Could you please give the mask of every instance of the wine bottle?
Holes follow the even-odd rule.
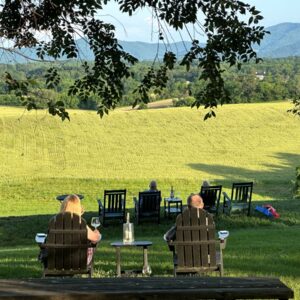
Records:
[[[126,243],[130,243],[134,242],[134,230],[133,223],[130,223],[130,215],[131,214],[127,213],[126,218],[126,223],[123,224],[123,242]]]
[[[171,186],[170,197],[170,198],[174,198],[174,191],[173,186]]]

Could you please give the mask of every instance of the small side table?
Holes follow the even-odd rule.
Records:
[[[124,247],[134,247],[134,246],[143,248],[143,266],[142,273],[145,274],[149,272],[150,268],[148,261],[148,246],[151,246],[153,243],[149,241],[135,241],[131,243],[123,243],[123,241],[117,241],[119,242],[114,242],[110,245],[116,248],[116,269],[117,277],[121,277],[121,248]]]
[[[58,200],[62,202],[68,195],[69,197],[69,194],[65,194],[63,195],[58,195],[56,198],[56,200]],[[84,196],[80,194],[76,194],[79,198],[80,200],[84,199]]]
[[[182,213],[182,199],[178,198],[173,198],[167,197],[169,198],[164,198],[164,214],[165,218],[167,215],[168,217],[169,218],[171,214],[175,214],[177,215],[180,213]]]

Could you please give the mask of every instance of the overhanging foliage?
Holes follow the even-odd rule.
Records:
[[[69,95],[79,95],[83,100],[94,94],[98,95],[102,100],[98,108],[98,113],[101,117],[116,105],[122,99],[123,91],[123,79],[132,75],[129,67],[138,62],[136,58],[123,50],[115,36],[115,26],[104,22],[97,17],[97,13],[109,0],[71,0],[67,1],[55,0],[8,0],[2,2],[0,9],[0,37],[11,40],[13,44],[11,51],[25,47],[35,47],[38,57],[42,60],[48,57],[58,59],[64,56],[77,59],[79,55],[75,37],[82,36],[93,52],[95,58],[92,64],[82,61],[83,76],[75,80],[69,88]],[[189,24],[201,27],[207,38],[205,46],[201,46],[199,40],[193,38],[191,47],[180,62],[188,71],[191,64],[196,62],[201,71],[199,79],[206,82],[205,88],[198,94],[193,106],[199,107],[202,102],[209,110],[205,118],[215,116],[214,109],[219,104],[230,102],[230,93],[225,89],[222,74],[222,62],[240,68],[242,63],[252,60],[260,61],[252,47],[254,43],[260,43],[266,32],[263,26],[258,25],[262,17],[256,8],[241,1],[231,0],[115,0],[119,6],[120,11],[130,16],[141,8],[147,7],[152,10],[153,16],[159,25],[158,39],[162,41],[166,40],[163,24],[178,30],[185,28]],[[162,65],[156,66],[155,61],[135,91],[139,96],[135,106],[140,102],[149,103],[148,91],[154,87],[158,89],[164,88],[168,79],[168,72],[172,70],[178,58],[166,46],[166,51]],[[36,108],[35,102],[36,98],[30,89],[30,81],[22,82],[18,81],[7,74],[6,81],[10,89],[15,91],[21,99],[28,110]],[[59,116],[64,120],[69,118],[63,102],[50,99],[48,103],[50,113]],[[48,88],[55,88],[60,81],[59,71],[50,66],[45,78],[45,83]],[[48,42],[37,38],[46,31],[51,38]],[[200,24],[198,18],[199,11],[204,15],[204,22]]]

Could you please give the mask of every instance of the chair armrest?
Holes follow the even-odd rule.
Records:
[[[133,201],[136,208],[138,204],[138,200],[137,197],[133,197]]]
[[[97,200],[99,207],[100,209],[101,207],[101,211],[103,209],[103,205],[101,199],[97,199]]]
[[[231,199],[230,198],[227,194],[226,192],[223,192],[224,199],[224,203],[229,203],[230,204],[231,203]]]
[[[97,199],[98,205],[99,206],[98,213],[99,211],[99,216],[103,214],[104,214],[104,208],[102,203],[100,199]]]

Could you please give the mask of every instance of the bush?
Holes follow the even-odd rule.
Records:
[[[93,99],[89,98],[85,100],[80,100],[78,106],[78,108],[86,110],[96,110],[98,106],[98,104],[97,99]]]
[[[0,105],[17,106],[21,106],[21,102],[19,98],[13,94],[1,94],[0,97]]]
[[[183,107],[190,106],[194,103],[195,99],[192,97],[184,97],[186,98],[173,99],[173,106],[176,107]]]
[[[137,109],[139,110],[146,109],[148,108],[147,105],[148,104],[142,103],[140,104],[139,105]]]

